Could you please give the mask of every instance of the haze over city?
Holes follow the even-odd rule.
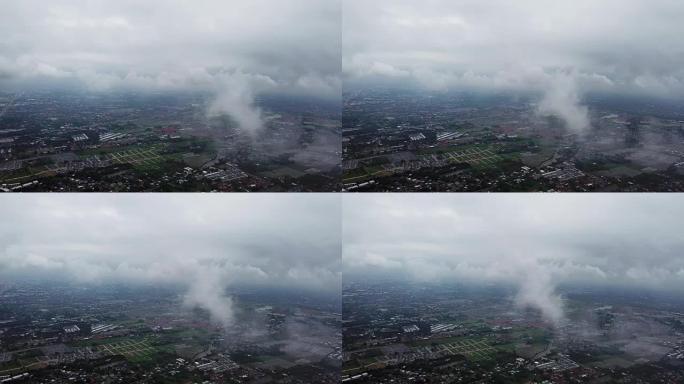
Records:
[[[623,383],[678,382],[683,379],[680,362],[684,361],[684,338],[682,332],[684,268],[679,252],[683,245],[678,229],[681,224],[681,195],[558,194],[357,194],[343,196],[343,343],[346,356],[342,371],[343,380],[358,383],[466,382],[509,383]]]
[[[335,213],[340,202],[332,196],[312,196],[306,199],[292,195],[277,199],[268,195],[256,197],[182,196],[37,196],[1,206],[2,215],[13,219],[2,225],[3,251],[0,263],[4,277],[44,277],[88,283],[178,284],[187,287],[190,302],[213,312],[212,304],[221,302],[225,288],[232,284],[308,289],[333,295],[339,288],[339,217],[333,214],[319,215],[320,211]],[[215,314],[229,313],[227,306],[221,304]]]
[[[555,3],[534,0],[514,2],[498,1],[378,1],[371,3],[353,0],[343,3],[342,41],[343,105],[343,191],[442,191],[467,192],[490,191],[643,191],[682,191],[682,157],[684,77],[681,67],[684,51],[679,41],[684,5],[675,1],[579,1]]]
[[[126,382],[186,382],[200,380],[242,383],[288,377],[288,383],[338,382],[341,347],[339,332],[341,272],[339,198],[332,195],[198,195],[66,195],[34,195],[16,200],[4,199],[0,209],[5,220],[0,231],[0,379],[15,382],[121,381]]]
[[[684,2],[675,0],[457,0],[23,0],[0,0],[0,263],[0,384],[337,384],[684,384],[684,237],[680,234],[684,209]]]
[[[678,196],[565,195],[557,196],[535,195],[430,195],[410,194],[406,195],[379,195],[345,196],[343,219],[344,226],[343,253],[344,270],[351,275],[386,276],[417,281],[483,284],[512,284],[517,289],[517,297],[521,305],[529,305],[541,310],[550,321],[559,321],[564,313],[556,288],[563,285],[628,288],[632,290],[659,290],[680,293],[684,290],[684,263],[678,255],[683,244],[678,229],[681,215]]]
[[[231,1],[152,1],[148,2],[99,0],[86,2],[61,0],[48,3],[37,1],[3,2],[0,18],[0,32],[4,37],[0,45],[0,177],[4,190],[63,191],[148,191],[291,191],[334,190],[340,157],[339,121],[341,92],[340,5],[339,0]]]
[[[507,90],[550,92],[566,93],[572,90],[552,90],[558,87],[570,87],[581,96],[586,92],[633,93],[665,97],[682,96],[683,73],[680,65],[684,52],[678,38],[682,31],[680,20],[684,12],[684,6],[680,2],[665,0],[645,3],[641,1],[579,1],[554,4],[533,0],[512,3],[504,1],[453,1],[433,0],[417,3],[410,1],[378,1],[371,3],[352,0],[343,2],[343,69],[346,79],[355,80],[387,82],[397,86],[416,86],[439,90],[462,88],[496,91]]]

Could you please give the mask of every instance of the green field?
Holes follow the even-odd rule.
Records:
[[[440,345],[446,350],[454,354],[458,354],[466,356],[469,359],[473,361],[488,360],[492,360],[497,350],[483,340],[475,341],[477,340],[462,340],[447,344]]]
[[[163,159],[159,153],[159,149],[154,147],[144,149],[140,148],[131,149],[118,152],[114,152],[107,155],[108,159],[112,161],[115,164],[131,164],[137,167],[141,167],[145,168],[150,167],[156,167]]]
[[[441,154],[449,152],[458,151],[469,150],[467,149],[482,147],[482,145],[472,144],[452,144],[454,145],[440,146],[436,146],[432,148],[420,148],[415,154],[420,155]]]
[[[389,174],[389,172],[386,172],[382,166],[363,166],[353,170],[345,172],[343,176],[343,182],[347,183],[351,182],[355,182],[359,183],[364,181],[375,176],[380,176]]]
[[[473,147],[466,149],[459,149],[442,154],[451,162],[458,163],[466,163],[475,168],[495,168],[497,163],[503,160],[501,156],[497,154],[495,149],[492,147]]]
[[[54,171],[44,166],[29,166],[17,170],[4,172],[0,172],[0,180],[4,183],[21,183],[29,181],[34,178],[41,177],[50,176],[54,174]]]
[[[469,337],[457,337],[459,336],[441,339],[424,340],[418,341],[412,344],[421,348],[432,348],[432,350],[443,351],[453,355],[464,355],[469,359],[475,361],[484,360],[488,360],[492,358],[499,348],[491,346],[485,338]]]
[[[503,351],[510,352],[514,346],[508,344],[499,346],[492,346],[486,338],[480,337],[449,337],[449,338],[426,340],[419,340],[406,344],[413,352],[436,353],[440,353],[444,355],[462,355],[472,361],[482,362],[494,360],[497,353]],[[374,369],[382,368],[385,364],[387,358],[383,356],[378,357],[376,356],[367,355],[344,364],[343,373],[346,375],[352,375]],[[371,352],[375,350],[367,350],[364,352]]]
[[[109,355],[122,355],[132,362],[143,362],[152,360],[159,351],[158,348],[152,345],[148,339],[137,339],[126,338],[126,339],[114,342],[99,344],[98,349]]]
[[[136,144],[124,146],[110,147],[105,147],[84,150],[77,153],[81,158],[86,158],[97,154],[102,159],[110,160],[114,164],[132,164],[137,170],[144,171],[153,171],[161,168],[164,162],[169,160],[173,161],[184,162],[193,167],[197,168],[213,158],[216,153],[209,143],[203,141],[198,139],[185,139],[178,142],[168,143],[168,142],[149,144]]]
[[[76,153],[83,158],[93,156],[93,155],[106,156],[114,153],[118,153],[135,150],[137,149],[142,150],[153,148],[161,148],[163,145],[150,145],[133,144],[127,145],[106,147],[102,147],[91,149],[85,149]]]

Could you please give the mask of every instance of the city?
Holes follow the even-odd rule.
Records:
[[[198,0],[0,0],[0,384],[684,384],[684,22],[684,0]]]
[[[681,69],[682,47],[675,37],[681,28],[675,20],[684,15],[682,8],[668,1],[650,3],[582,0],[551,5],[539,0],[510,3],[496,0],[451,2],[444,0],[417,3],[407,0],[380,0],[370,3],[359,0],[350,0],[343,3],[342,46],[342,121],[343,159],[342,190],[350,192],[661,192],[684,191],[682,168],[684,164],[684,73]]]
[[[411,191],[415,192],[446,191],[460,192],[499,191],[531,192],[536,191],[599,192],[624,191],[679,191],[684,189],[684,110],[680,104],[666,103],[655,105],[643,100],[620,100],[596,97],[589,110],[591,128],[581,133],[570,130],[562,120],[553,116],[541,116],[537,111],[533,94],[522,99],[514,94],[483,94],[463,92],[435,93],[381,88],[360,90],[345,95],[343,127],[343,188],[347,191]]]
[[[341,156],[340,10],[338,0],[228,1],[208,0],[200,7],[182,0],[148,2],[96,0],[85,6],[74,0],[58,0],[47,4],[38,0],[29,0],[20,4],[2,3],[0,15],[0,33],[4,38],[0,50],[0,192],[327,192],[340,190]]]
[[[682,273],[684,266],[679,254],[683,242],[677,231],[682,215],[680,195],[621,194],[501,194],[497,195],[479,194],[348,194],[344,196],[342,315],[343,343],[342,383],[508,383],[533,384],[568,383],[678,383],[684,381],[684,302],[682,298]]]
[[[684,378],[684,335],[682,331],[683,303],[678,296],[665,297],[641,292],[604,292],[574,287],[563,292],[564,305],[569,308],[566,321],[555,327],[544,320],[538,311],[520,309],[514,303],[514,295],[509,287],[418,284],[405,281],[348,283],[343,290],[344,361],[343,382],[370,383],[463,383],[476,382],[499,383],[590,383],[617,382],[624,383],[681,382]]]
[[[0,95],[0,184],[3,191],[63,191],[70,192],[115,191],[329,191],[338,188],[340,155],[339,109],[315,100],[297,100],[272,97],[264,100],[264,128],[254,135],[239,129],[229,115],[206,115],[212,96],[204,94],[124,94],[75,92],[43,92]]]
[[[0,252],[0,382],[13,384],[54,383],[219,383],[272,384],[339,383],[342,363],[342,335],[339,214],[340,200],[330,195],[281,194],[184,194],[143,197],[129,194],[29,194],[20,198],[8,194],[1,205]]]
[[[213,382],[232,383],[261,382],[296,383],[338,383],[338,370],[341,363],[340,317],[338,307],[334,300],[322,298],[304,299],[293,303],[293,295],[255,289],[242,291],[232,296],[240,304],[233,325],[227,328],[213,324],[207,311],[187,309],[182,303],[181,293],[174,289],[155,286],[80,286],[68,283],[44,281],[4,283],[0,289],[0,381],[12,383],[47,383],[54,382],[93,383],[139,382],[158,383]]]

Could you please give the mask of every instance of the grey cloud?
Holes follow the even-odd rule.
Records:
[[[72,74],[82,70],[91,70],[97,73],[126,74],[130,73],[157,74],[166,71],[174,73],[192,69],[233,68],[264,75],[286,83],[295,83],[298,79],[316,74],[326,76],[339,74],[339,33],[340,1],[289,0],[281,1],[258,0],[250,1],[233,0],[229,1],[208,0],[197,2],[184,0],[139,2],[130,0],[118,1],[97,0],[86,2],[60,0],[47,3],[35,0],[19,2],[3,1],[2,23],[0,29],[5,37],[0,45],[0,53],[6,63],[14,63],[19,71],[26,75],[40,72],[47,74],[54,70]]]
[[[580,104],[580,96],[578,93],[576,81],[570,75],[564,74],[555,76],[537,107],[537,112],[543,115],[552,115],[557,116],[564,120],[568,128],[575,132],[585,132],[590,125],[590,121],[588,108]]]
[[[91,283],[120,282],[171,284],[186,286],[185,304],[209,309],[216,319],[225,322],[231,318],[230,298],[225,296],[225,289],[232,285],[254,285],[290,288],[333,293],[338,292],[341,279],[340,264],[340,199],[332,195],[264,195],[203,196],[195,195],[164,196],[158,195],[116,196],[112,195],[6,196],[1,199],[0,214],[4,219],[0,226],[0,276],[7,278],[39,274]]]
[[[352,276],[373,271],[404,276],[427,281],[496,282],[516,285],[518,289],[517,301],[520,305],[541,308],[551,321],[562,320],[562,306],[555,288],[562,284],[588,284],[598,286],[623,286],[684,292],[684,260],[681,255],[684,244],[680,231],[684,210],[681,196],[649,195],[546,195],[533,194],[512,195],[386,195],[345,195],[343,203],[343,260],[345,272]]]
[[[684,49],[678,38],[683,31],[680,21],[684,13],[684,4],[671,0],[642,1],[634,0],[551,2],[540,0],[508,1],[502,0],[466,1],[430,0],[418,2],[407,0],[381,0],[373,2],[350,0],[343,3],[343,69],[346,79],[350,84],[375,78],[394,78],[398,81],[431,89],[462,88],[546,91],[549,84],[545,79],[558,71],[572,73],[581,94],[590,91],[638,94],[663,97],[682,97],[684,74],[680,64],[684,58]]]
[[[197,1],[181,0],[123,1],[95,0],[86,2],[71,0],[42,1],[32,0],[18,2],[6,0],[0,2],[0,86],[6,89],[21,89],[31,86],[75,86],[97,91],[120,90],[151,91],[198,90],[214,93],[217,97],[215,111],[231,114],[250,132],[261,124],[258,110],[251,107],[255,96],[263,92],[338,100],[341,91],[340,64],[340,34],[341,6],[339,0],[209,0]]]

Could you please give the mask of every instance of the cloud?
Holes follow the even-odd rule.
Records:
[[[543,97],[537,106],[537,112],[542,115],[550,115],[557,116],[565,121],[566,125],[572,132],[583,133],[589,128],[590,124],[589,112],[587,107],[580,105],[580,99],[577,88],[577,84],[574,78],[567,74],[561,74],[554,77],[548,87]]]
[[[563,321],[563,311],[558,289],[562,285],[576,285],[600,287],[626,287],[684,293],[684,260],[679,256],[684,243],[679,233],[684,210],[679,196],[630,195],[546,195],[532,194],[506,195],[412,194],[390,195],[343,195],[343,262],[345,274],[348,278],[388,275],[420,281],[511,284],[517,288],[515,302],[522,307],[538,308],[551,322]]]
[[[254,134],[262,128],[264,123],[260,108],[254,105],[255,92],[261,89],[267,89],[274,86],[275,82],[270,78],[266,76],[255,76],[237,72],[238,73],[226,74],[219,79],[216,92],[217,96],[209,107],[209,115],[216,116],[226,114],[234,118],[239,127],[250,134]]]
[[[559,324],[564,318],[564,313],[560,296],[555,291],[556,284],[552,280],[551,274],[540,265],[536,263],[528,263],[525,269],[519,271],[523,277],[519,283],[519,289],[515,298],[515,303],[519,306],[524,308],[529,307],[534,308],[539,310],[545,318],[554,324]]]
[[[467,1],[429,0],[418,3],[408,0],[384,0],[374,1],[350,0],[343,2],[343,70],[346,83],[351,86],[361,86],[376,81],[389,82],[395,85],[443,89],[505,90],[547,92],[549,83],[543,79],[558,72],[574,73],[578,95],[593,92],[627,93],[661,97],[683,97],[682,83],[684,72],[680,64],[684,58],[684,49],[677,39],[684,29],[679,21],[684,15],[684,4],[671,0],[656,0],[651,2],[610,0],[597,2],[589,0],[555,3],[539,0],[507,1],[503,0]]]
[[[5,219],[0,225],[0,278],[46,277],[98,284],[107,282],[180,285],[186,289],[184,300],[187,305],[208,310],[217,322],[225,324],[231,320],[232,312],[229,287],[243,285],[304,290],[309,292],[337,294],[340,284],[340,235],[339,198],[332,195],[263,195],[185,195],[173,196],[151,195],[115,195],[3,196],[0,213]]]
[[[225,295],[225,288],[226,282],[217,270],[205,269],[195,277],[184,298],[184,304],[190,307],[198,307],[208,311],[214,320],[225,327],[231,324],[234,316],[231,297]]]
[[[91,91],[132,90],[139,92],[178,91],[199,91],[212,93],[217,97],[212,110],[230,114],[249,132],[260,125],[259,110],[251,106],[256,96],[264,92],[324,99],[338,99],[341,91],[340,66],[340,34],[341,6],[339,0],[228,0],[206,0],[199,2],[184,0],[117,1],[101,0],[88,1],[64,0],[49,1],[28,0],[20,2],[3,2],[0,18],[0,85],[3,89],[20,90],[36,87],[84,87]]]

